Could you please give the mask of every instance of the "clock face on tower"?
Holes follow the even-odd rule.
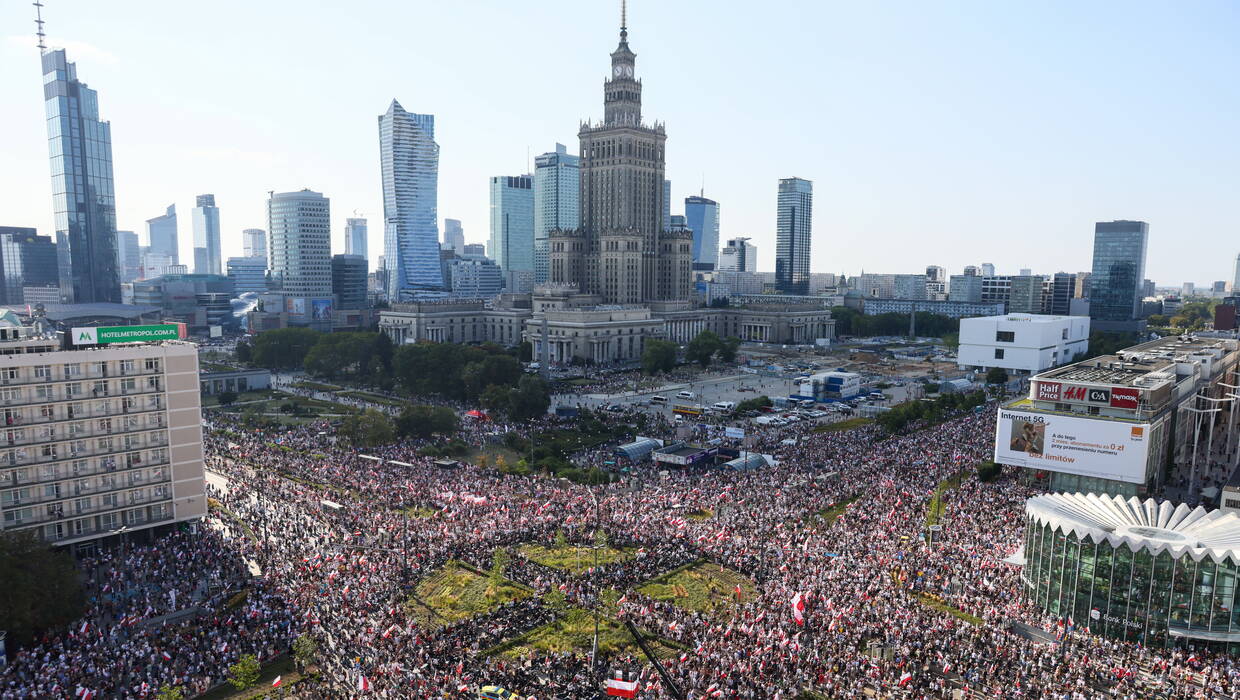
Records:
[[[632,77],[633,73],[633,69],[632,66],[624,65],[615,65],[613,72],[615,77]]]

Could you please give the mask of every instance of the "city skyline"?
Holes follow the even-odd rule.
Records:
[[[712,51],[677,33],[683,17],[701,15],[697,4],[666,8],[641,3],[629,8],[634,49],[642,55],[649,111],[669,126],[668,175],[676,202],[704,187],[727,209],[718,238],[752,237],[760,252],[759,270],[774,270],[775,210],[768,193],[779,178],[797,175],[815,181],[819,196],[810,269],[814,272],[915,271],[936,263],[954,273],[978,260],[995,260],[1001,274],[1028,266],[1043,274],[1088,269],[1094,222],[1137,218],[1151,224],[1149,276],[1161,285],[1229,279],[1233,252],[1226,230],[1217,226],[1235,183],[1225,164],[1235,160],[1237,147],[1222,128],[1237,95],[1222,69],[1237,62],[1222,28],[1236,25],[1237,8],[1219,4],[1187,18],[1155,5],[1027,8],[979,7],[965,23],[935,8],[806,6],[806,26],[821,26],[826,38],[775,21],[711,8],[709,33],[754,43],[769,23],[799,41],[781,41],[820,93],[790,101],[776,95],[781,64],[758,50]],[[441,156],[439,216],[461,219],[472,243],[485,240],[488,193],[482,179],[496,172],[529,172],[533,155],[571,141],[577,120],[594,115],[597,86],[608,70],[594,48],[614,34],[616,8],[601,3],[549,53],[578,60],[532,62],[553,67],[510,86],[492,69],[513,32],[563,24],[563,7],[551,4],[514,13],[510,8],[434,8],[441,26],[393,49],[379,26],[336,68],[297,43],[279,52],[313,78],[321,67],[326,86],[348,86],[348,101],[287,87],[307,102],[299,125],[282,119],[287,109],[254,96],[270,86],[242,69],[247,53],[220,62],[231,91],[188,93],[175,83],[159,95],[143,88],[206,56],[208,36],[228,12],[186,32],[161,63],[142,60],[180,20],[176,9],[141,14],[94,6],[48,7],[48,45],[65,47],[101,100],[101,115],[113,123],[118,229],[140,231],[172,201],[188,212],[197,193],[214,191],[220,199],[224,258],[241,254],[241,229],[262,226],[267,191],[311,188],[341,203],[332,221],[332,252],[342,251],[345,213],[357,209],[374,218],[382,209],[372,122],[377,105],[399,98],[414,111],[436,115]],[[15,107],[0,116],[16,166],[3,174],[5,225],[34,226],[42,236],[54,233],[36,62],[29,8],[21,4],[0,10],[9,34],[0,49],[7,65],[30,65],[0,78]],[[716,146],[722,129],[712,113],[727,113],[765,140],[750,162],[739,163]],[[1142,36],[1164,48],[1158,58],[1108,51],[1114,40],[1090,30],[1104,19],[1115,35]],[[1226,249],[1215,271],[1168,252],[1185,237]],[[281,8],[258,8],[251,26],[230,27],[244,44],[250,32],[272,32]],[[905,49],[878,59],[864,46],[883,30]],[[438,70],[369,74],[370,65],[436,65]],[[344,13],[306,31],[335,33],[361,13]],[[446,64],[418,59],[443,55],[446,42],[474,57]],[[501,123],[480,105],[494,100],[512,106]],[[1123,103],[1125,119],[1107,117],[1108,105]],[[1010,242],[1035,241],[1018,259]],[[189,231],[181,231],[182,261],[189,257]],[[379,250],[381,231],[371,230],[370,249]],[[921,35],[927,23],[941,33],[935,40]],[[850,109],[821,112],[823,104],[848,104]],[[1003,236],[994,236],[994,222],[1006,216]],[[1002,47],[992,35],[1014,31]],[[853,38],[839,28],[850,19]]]

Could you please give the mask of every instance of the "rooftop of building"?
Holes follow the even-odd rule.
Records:
[[[970,322],[983,321],[990,321],[994,322],[1001,321],[1040,323],[1058,323],[1075,319],[1088,319],[1088,316],[1078,316],[1022,313],[1010,313],[1000,315],[977,317],[973,317],[961,320]]]
[[[1123,386],[1147,385],[1156,372],[1162,379],[1174,380],[1176,374],[1175,367],[1179,363],[1192,362],[1201,357],[1228,353],[1237,349],[1237,341],[1232,339],[1189,336],[1174,336],[1153,340],[1124,349],[1114,354],[1097,357],[1048,371],[1036,376],[1040,380],[1055,380]]]
[[[153,306],[101,302],[97,303],[71,304],[41,304],[43,315],[51,321],[60,322],[86,318],[113,317],[128,320],[136,320],[146,315],[159,313],[161,308]],[[20,317],[30,317],[33,313],[31,305],[18,305],[0,306],[0,309],[10,310]]]

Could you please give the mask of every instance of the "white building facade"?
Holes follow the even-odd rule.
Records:
[[[996,367],[1007,370],[1009,374],[1025,375],[1040,372],[1072,361],[1085,354],[1088,348],[1090,321],[1088,317],[1043,315],[1015,313],[1007,315],[960,319],[958,364],[961,369],[987,370]]]

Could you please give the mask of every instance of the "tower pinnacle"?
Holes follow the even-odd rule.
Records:
[[[41,11],[44,5],[37,0],[31,4],[36,8],[36,18],[35,22],[37,28],[36,35],[38,39],[37,46],[42,52],[46,50],[44,26],[45,21],[41,18]]]
[[[627,0],[621,0],[621,29],[620,34],[621,42],[624,43],[627,41]]]

